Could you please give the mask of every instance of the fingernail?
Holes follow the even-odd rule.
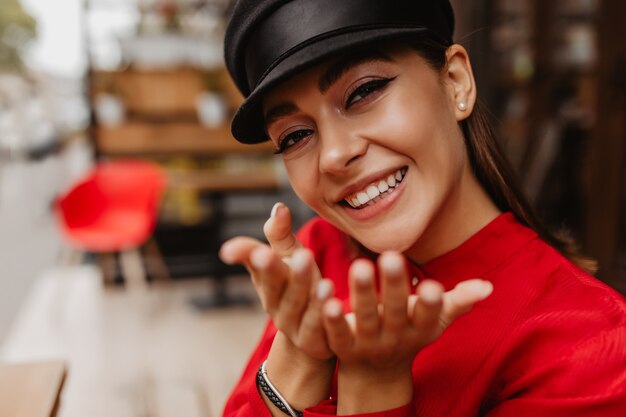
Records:
[[[373,279],[373,273],[371,265],[366,261],[355,261],[352,267],[352,271],[356,280],[360,283],[365,285],[371,283]]]
[[[484,281],[481,281],[481,288],[478,290],[480,299],[483,300],[487,298],[493,291],[493,285],[491,282],[482,280]]]
[[[250,261],[253,266],[258,269],[266,269],[269,265],[271,261],[271,256],[265,248],[258,248],[253,251],[250,256]]]
[[[308,253],[304,250],[298,250],[291,256],[290,264],[294,271],[300,273],[304,272],[308,265]]]
[[[322,280],[317,283],[317,289],[316,293],[318,300],[323,301],[327,299],[331,294],[332,290],[332,284],[329,280],[325,279]]]
[[[325,310],[326,315],[333,318],[337,318],[338,317],[342,314],[343,310],[341,305],[339,301],[333,300],[334,301],[329,301],[326,305],[324,310]]]
[[[231,264],[234,262],[232,258],[232,254],[230,253],[228,241],[221,246],[219,253],[219,256],[222,261],[227,264]]]
[[[434,304],[439,303],[442,299],[442,291],[438,284],[432,282],[426,281],[421,284],[421,288],[419,290],[419,297],[424,301],[429,304]]]
[[[483,300],[491,294],[493,290],[493,286],[491,282],[479,279],[469,280],[465,285],[467,285],[467,290],[474,294],[479,300]]]
[[[283,203],[281,202],[276,202],[271,211],[271,216],[273,219],[276,215],[279,208],[283,206]]]
[[[401,273],[404,267],[403,259],[402,256],[394,252],[387,252],[382,254],[380,260],[380,264],[382,269],[386,271],[395,275]]]

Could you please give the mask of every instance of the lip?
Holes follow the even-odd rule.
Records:
[[[359,191],[363,190],[368,186],[379,180],[382,180],[388,177],[389,175],[394,174],[399,170],[407,166],[401,166],[394,168],[380,171],[363,178],[351,185],[342,190],[339,194],[339,197],[335,199],[337,203],[341,203],[344,200],[349,196]]]
[[[408,170],[403,180],[395,189],[391,194],[372,205],[369,205],[359,209],[355,209],[348,205],[341,205],[342,209],[353,219],[359,221],[367,221],[389,210],[401,196],[404,193],[405,185],[408,179],[407,177],[410,170]],[[380,177],[374,177],[373,180],[375,180]]]

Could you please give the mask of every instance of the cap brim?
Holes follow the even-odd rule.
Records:
[[[260,143],[268,140],[265,130],[262,108],[262,96],[272,88],[285,81],[296,74],[317,64],[331,56],[349,49],[362,46],[377,41],[387,40],[399,37],[405,37],[427,31],[427,29],[420,27],[409,28],[405,27],[399,28],[369,28],[336,35],[320,40],[294,52],[284,59],[275,67],[271,71],[251,93],[242,104],[234,116],[231,127],[232,134],[239,142],[250,144]]]

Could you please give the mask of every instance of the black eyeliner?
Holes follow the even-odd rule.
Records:
[[[354,103],[350,104],[352,100],[357,93],[364,88],[374,88],[368,95],[378,90],[387,86],[391,82],[395,80],[398,76],[393,76],[395,77],[373,79],[362,84],[355,88],[348,98],[344,106],[347,110]]]
[[[281,154],[287,150],[292,146],[293,146],[297,145],[300,141],[306,138],[306,136],[302,136],[303,132],[312,133],[312,129],[303,129],[291,133],[281,140],[277,148],[274,152],[275,155]],[[289,138],[293,135],[298,135],[300,140],[296,141],[293,145],[288,146],[284,144],[290,140]]]

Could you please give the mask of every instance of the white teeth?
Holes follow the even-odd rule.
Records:
[[[377,187],[380,192],[381,193],[382,193],[386,192],[389,188],[389,186],[386,181],[380,181]]]
[[[370,199],[373,199],[380,195],[380,193],[379,189],[375,186],[371,185],[373,186],[369,186],[366,191]]]
[[[378,183],[368,186],[365,190],[358,193],[349,198],[347,196],[346,201],[354,208],[359,208],[365,205],[372,205],[379,201],[394,191],[396,186],[402,181],[407,171],[407,168],[402,168],[394,174],[390,174],[387,178],[379,181]]]

